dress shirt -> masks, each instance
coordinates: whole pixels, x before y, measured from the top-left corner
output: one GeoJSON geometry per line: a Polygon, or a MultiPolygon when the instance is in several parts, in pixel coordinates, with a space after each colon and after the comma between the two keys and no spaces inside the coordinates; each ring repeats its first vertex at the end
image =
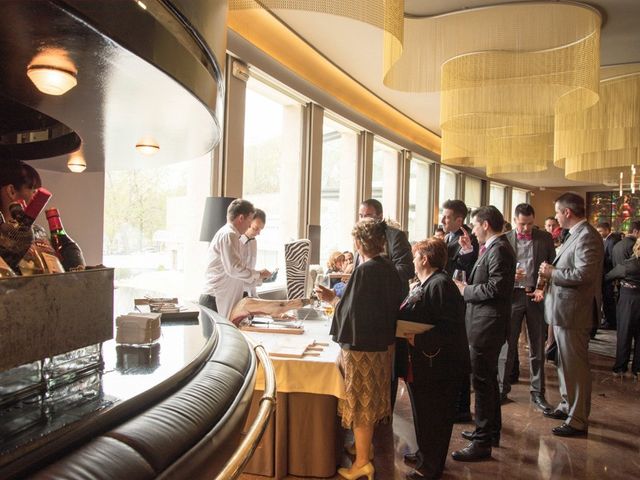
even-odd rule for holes
{"type": "MultiPolygon", "coordinates": [[[[494,234],[486,240],[484,244],[481,246],[480,250],[480,254],[484,253],[495,240],[500,234],[494,234]]],[[[460,252],[463,254],[467,254],[472,252],[474,248],[465,249],[461,248],[460,252]]]]}
{"type": "MultiPolygon", "coordinates": [[[[240,242],[242,246],[242,250],[243,260],[246,267],[252,270],[255,270],[257,258],[257,242],[255,237],[249,237],[243,233],[240,237],[240,242]]],[[[251,297],[258,297],[256,287],[262,284],[262,280],[259,278],[256,282],[248,283],[245,287],[245,292],[251,297]]]]}
{"type": "Polygon", "coordinates": [[[529,288],[535,287],[534,276],[533,239],[525,240],[517,239],[517,257],[516,261],[520,264],[520,268],[525,269],[525,276],[523,286],[529,288]]]}
{"type": "Polygon", "coordinates": [[[260,280],[260,272],[247,267],[243,260],[242,247],[240,240],[240,233],[231,223],[227,223],[216,233],[209,246],[208,253],[207,268],[205,276],[205,284],[203,293],[215,297],[218,311],[223,317],[227,317],[237,302],[242,299],[242,294],[246,285],[260,280]]]}
{"type": "Polygon", "coordinates": [[[586,218],[577,223],[569,229],[569,235],[573,235],[577,229],[579,225],[586,222],[587,221],[586,218]]]}

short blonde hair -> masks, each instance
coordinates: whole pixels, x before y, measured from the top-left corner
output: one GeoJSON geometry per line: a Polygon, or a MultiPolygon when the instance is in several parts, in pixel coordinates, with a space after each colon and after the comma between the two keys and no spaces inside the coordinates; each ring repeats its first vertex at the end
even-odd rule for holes
{"type": "Polygon", "coordinates": [[[635,243],[633,247],[633,253],[636,258],[640,258],[640,238],[638,238],[635,243]]]}
{"type": "Polygon", "coordinates": [[[327,263],[327,267],[333,271],[337,271],[338,270],[337,263],[341,261],[344,262],[345,256],[344,258],[344,254],[338,251],[334,251],[330,256],[327,263]]]}
{"type": "Polygon", "coordinates": [[[367,218],[357,222],[352,231],[353,238],[359,242],[363,251],[367,256],[372,257],[383,252],[386,244],[386,224],[385,222],[367,218]]]}

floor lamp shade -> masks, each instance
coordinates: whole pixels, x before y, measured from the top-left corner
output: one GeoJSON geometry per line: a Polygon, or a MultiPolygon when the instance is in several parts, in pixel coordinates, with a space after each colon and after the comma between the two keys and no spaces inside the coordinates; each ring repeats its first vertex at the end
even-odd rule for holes
{"type": "Polygon", "coordinates": [[[232,201],[236,199],[233,197],[207,197],[206,199],[200,236],[200,241],[210,242],[217,231],[227,223],[227,210],[232,201]]]}

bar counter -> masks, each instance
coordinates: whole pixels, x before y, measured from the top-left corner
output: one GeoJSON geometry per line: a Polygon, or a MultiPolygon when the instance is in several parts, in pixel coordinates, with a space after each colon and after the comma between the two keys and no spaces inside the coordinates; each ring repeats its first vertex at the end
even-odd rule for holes
{"type": "MultiPolygon", "coordinates": [[[[38,476],[43,467],[43,476],[68,472],[63,478],[79,478],[89,473],[86,469],[81,476],[71,474],[77,462],[84,463],[82,449],[91,448],[91,443],[106,437],[121,440],[127,448],[133,446],[143,458],[145,475],[136,478],[151,478],[167,472],[201,444],[203,440],[227,420],[239,425],[222,435],[232,447],[239,441],[241,427],[247,412],[255,381],[255,356],[241,334],[228,322],[204,307],[200,307],[199,315],[190,319],[163,323],[161,337],[157,343],[145,346],[117,345],[113,339],[102,345],[103,369],[85,375],[55,391],[66,390],[55,398],[33,397],[0,412],[0,478],[18,478],[30,473],[38,476]],[[161,441],[170,426],[159,424],[165,421],[170,424],[172,415],[183,415],[182,424],[193,427],[194,432],[175,432],[176,452],[161,460],[135,446],[141,443],[133,438],[145,433],[161,441]],[[208,393],[200,390],[203,383],[221,393],[200,399],[204,405],[184,403],[184,395],[194,395],[188,390],[196,388],[198,396],[208,393]],[[183,413],[170,404],[175,400],[186,407],[183,413]],[[217,373],[217,382],[209,379],[214,369],[217,373]],[[225,380],[225,374],[230,375],[234,380],[225,380]],[[59,459],[70,452],[67,458],[59,459]]],[[[106,469],[102,478],[115,478],[128,471],[125,464],[122,471],[106,469]]],[[[208,476],[217,466],[203,466],[208,476]]]]}

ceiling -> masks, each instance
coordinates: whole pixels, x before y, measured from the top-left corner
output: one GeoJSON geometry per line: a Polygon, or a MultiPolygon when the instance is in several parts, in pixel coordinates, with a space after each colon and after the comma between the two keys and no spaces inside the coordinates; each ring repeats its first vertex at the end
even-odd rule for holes
{"type": "MultiPolygon", "coordinates": [[[[348,18],[297,10],[274,10],[275,15],[339,67],[378,96],[411,118],[435,133],[440,134],[439,121],[439,93],[406,93],[390,89],[383,85],[382,30],[348,18]]],[[[626,63],[640,62],[640,30],[637,25],[640,18],[640,0],[598,0],[584,2],[600,11],[603,19],[601,34],[601,65],[605,66],[626,63]]],[[[516,2],[503,0],[405,0],[405,15],[431,16],[473,8],[516,2]]],[[[562,170],[552,167],[545,173],[512,179],[521,183],[532,186],[563,187],[585,185],[564,179],[562,170]]]]}

